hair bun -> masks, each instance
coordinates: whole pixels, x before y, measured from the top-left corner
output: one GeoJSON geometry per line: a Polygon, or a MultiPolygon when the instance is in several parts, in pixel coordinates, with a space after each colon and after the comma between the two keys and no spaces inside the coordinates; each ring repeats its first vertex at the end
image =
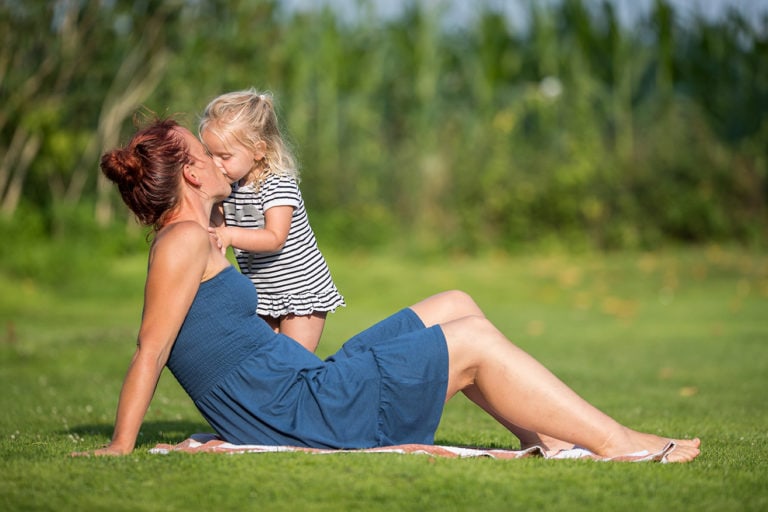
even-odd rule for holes
{"type": "Polygon", "coordinates": [[[142,164],[142,159],[136,153],[136,147],[130,147],[126,148],[118,148],[104,154],[101,161],[101,168],[106,177],[121,187],[131,187],[140,181],[143,173],[142,164]]]}

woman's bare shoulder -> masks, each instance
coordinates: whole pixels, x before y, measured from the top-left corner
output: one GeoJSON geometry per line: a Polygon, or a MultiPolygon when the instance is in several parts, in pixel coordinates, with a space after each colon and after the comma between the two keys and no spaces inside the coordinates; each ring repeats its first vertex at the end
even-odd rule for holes
{"type": "Polygon", "coordinates": [[[168,225],[158,232],[156,238],[156,242],[163,240],[174,241],[178,239],[185,239],[189,241],[197,239],[207,242],[208,236],[208,230],[197,222],[191,221],[179,221],[168,225]]]}
{"type": "Polygon", "coordinates": [[[152,244],[151,252],[153,257],[159,254],[167,251],[174,254],[174,258],[194,257],[198,255],[202,256],[208,253],[210,247],[208,230],[197,222],[189,221],[180,221],[168,225],[158,232],[152,244]]]}

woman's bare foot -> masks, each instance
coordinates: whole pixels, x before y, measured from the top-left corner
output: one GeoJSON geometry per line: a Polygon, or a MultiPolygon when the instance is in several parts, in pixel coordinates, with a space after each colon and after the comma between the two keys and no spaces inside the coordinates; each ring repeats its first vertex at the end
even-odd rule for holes
{"type": "MultiPolygon", "coordinates": [[[[700,450],[698,446],[688,445],[682,445],[678,444],[678,440],[672,440],[676,444],[671,451],[664,455],[663,461],[668,462],[688,462],[694,459],[700,454],[700,450]]],[[[691,441],[689,440],[681,440],[684,441],[691,441]]],[[[697,437],[695,440],[699,441],[697,437]]]]}
{"type": "Polygon", "coordinates": [[[539,433],[527,439],[520,439],[521,449],[524,450],[534,446],[538,446],[542,448],[547,456],[552,456],[563,450],[570,450],[574,448],[575,444],[564,441],[539,433]]]}
{"type": "Polygon", "coordinates": [[[696,458],[700,453],[700,446],[701,442],[699,438],[689,439],[672,439],[660,437],[652,434],[637,432],[627,428],[624,434],[614,439],[610,439],[595,453],[607,457],[616,457],[644,451],[652,454],[661,452],[670,442],[674,442],[674,448],[666,454],[664,458],[666,462],[688,462],[696,458]]]}

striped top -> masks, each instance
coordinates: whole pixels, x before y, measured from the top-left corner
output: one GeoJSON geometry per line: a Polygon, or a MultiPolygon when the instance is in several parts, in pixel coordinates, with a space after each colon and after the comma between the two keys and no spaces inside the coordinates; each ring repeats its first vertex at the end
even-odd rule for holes
{"type": "Polygon", "coordinates": [[[256,287],[259,297],[257,314],[280,318],[286,314],[307,315],[317,311],[332,311],[345,304],[333,281],[326,262],[317,245],[314,233],[310,226],[299,187],[295,179],[282,176],[269,176],[258,189],[252,184],[243,185],[233,184],[233,192],[223,203],[224,214],[226,225],[263,230],[265,224],[264,213],[270,208],[278,206],[292,206],[293,212],[290,229],[285,244],[280,251],[268,253],[255,253],[233,248],[241,272],[250,278],[256,287]]]}

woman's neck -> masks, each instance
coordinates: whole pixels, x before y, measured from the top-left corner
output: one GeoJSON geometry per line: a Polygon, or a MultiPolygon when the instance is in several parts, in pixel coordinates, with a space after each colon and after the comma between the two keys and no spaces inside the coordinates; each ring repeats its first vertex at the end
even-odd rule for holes
{"type": "Polygon", "coordinates": [[[199,197],[182,197],[173,214],[170,215],[166,224],[167,225],[178,222],[185,221],[192,221],[197,223],[206,228],[210,225],[210,218],[213,205],[211,201],[207,200],[201,201],[199,197]]]}

